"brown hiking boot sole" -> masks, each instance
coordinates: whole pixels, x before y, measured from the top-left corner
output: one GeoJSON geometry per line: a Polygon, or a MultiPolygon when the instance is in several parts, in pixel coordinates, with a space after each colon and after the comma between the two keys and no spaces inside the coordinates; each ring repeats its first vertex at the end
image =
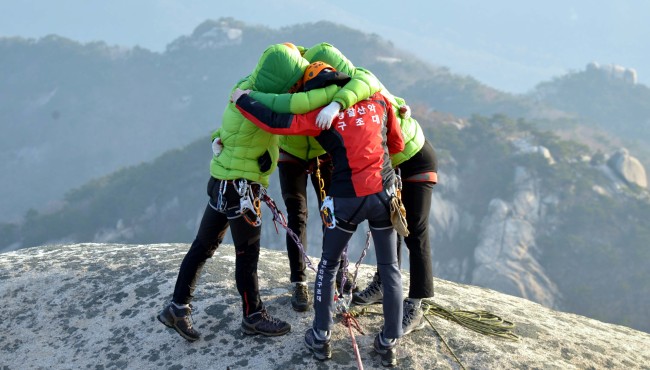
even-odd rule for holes
{"type": "Polygon", "coordinates": [[[255,335],[260,334],[264,336],[270,337],[279,336],[287,334],[291,330],[291,326],[290,325],[285,328],[287,329],[277,332],[263,332],[251,327],[245,326],[243,323],[241,326],[241,330],[243,334],[248,335],[255,335]]]}
{"type": "Polygon", "coordinates": [[[162,313],[161,313],[157,315],[157,319],[163,324],[167,327],[170,328],[174,329],[179,335],[188,341],[191,342],[197,341],[200,338],[195,338],[187,336],[187,335],[178,328],[175,324],[175,322],[170,322],[167,317],[163,317],[162,313]]]}

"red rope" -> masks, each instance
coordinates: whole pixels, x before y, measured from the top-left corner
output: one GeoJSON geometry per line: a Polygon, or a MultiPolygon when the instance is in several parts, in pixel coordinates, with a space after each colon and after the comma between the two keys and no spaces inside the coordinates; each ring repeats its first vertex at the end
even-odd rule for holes
{"type": "Polygon", "coordinates": [[[343,319],[343,325],[347,326],[349,331],[357,363],[358,369],[363,370],[363,365],[360,354],[358,346],[354,335],[353,328],[357,330],[361,335],[365,335],[360,326],[357,320],[347,312],[342,313],[343,319]]]}

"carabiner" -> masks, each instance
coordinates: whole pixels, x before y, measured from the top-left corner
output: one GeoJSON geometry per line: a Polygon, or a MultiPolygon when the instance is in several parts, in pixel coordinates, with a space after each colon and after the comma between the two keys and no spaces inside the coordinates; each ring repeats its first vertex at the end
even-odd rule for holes
{"type": "Polygon", "coordinates": [[[240,198],[240,208],[239,212],[244,218],[251,226],[256,227],[260,226],[262,222],[261,219],[261,215],[254,207],[251,201],[249,195],[244,197],[240,198]]]}
{"type": "Polygon", "coordinates": [[[329,196],[326,196],[321,206],[320,210],[321,218],[324,224],[327,228],[332,229],[336,227],[336,221],[334,213],[334,207],[333,198],[329,196]]]}

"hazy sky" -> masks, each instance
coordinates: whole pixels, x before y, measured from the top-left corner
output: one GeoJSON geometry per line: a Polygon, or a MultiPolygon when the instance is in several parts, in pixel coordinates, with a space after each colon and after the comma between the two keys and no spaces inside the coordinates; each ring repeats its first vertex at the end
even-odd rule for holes
{"type": "Polygon", "coordinates": [[[448,67],[455,73],[472,76],[489,85],[509,92],[525,92],[540,82],[573,70],[581,70],[592,60],[606,65],[613,63],[636,69],[641,83],[648,84],[650,72],[650,48],[646,39],[650,33],[650,23],[646,20],[650,11],[650,0],[589,1],[553,0],[531,3],[513,0],[491,1],[470,0],[446,1],[373,1],[370,7],[367,2],[321,2],[278,0],[217,1],[213,0],[0,0],[0,37],[15,36],[34,38],[55,34],[82,42],[101,40],[111,44],[130,46],[139,45],[150,50],[163,52],[167,44],[182,35],[189,35],[197,25],[206,20],[229,16],[250,24],[265,25],[274,28],[301,23],[328,20],[380,36],[434,64],[448,67]]]}

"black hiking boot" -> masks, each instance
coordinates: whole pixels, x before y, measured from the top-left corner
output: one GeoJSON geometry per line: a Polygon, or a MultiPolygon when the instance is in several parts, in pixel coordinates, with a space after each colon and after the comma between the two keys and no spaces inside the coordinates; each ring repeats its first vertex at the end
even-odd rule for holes
{"type": "Polygon", "coordinates": [[[311,351],[316,359],[323,361],[331,358],[330,340],[328,339],[321,340],[317,339],[313,327],[307,330],[305,337],[305,344],[311,351]]]}
{"type": "Polygon", "coordinates": [[[291,300],[291,304],[293,309],[298,312],[303,312],[308,311],[309,307],[309,295],[307,285],[298,283],[296,283],[293,292],[291,300]]]}
{"type": "Polygon", "coordinates": [[[175,329],[182,337],[191,342],[193,342],[200,339],[200,333],[193,328],[192,317],[191,318],[192,308],[191,304],[185,307],[179,307],[171,301],[157,316],[158,320],[166,326],[175,329]]]}
{"type": "Polygon", "coordinates": [[[291,329],[291,325],[284,321],[274,318],[264,309],[260,311],[252,314],[242,319],[241,330],[244,334],[251,335],[261,334],[265,336],[280,336],[288,333],[291,329]]]}
{"type": "Polygon", "coordinates": [[[393,367],[397,365],[397,341],[391,345],[383,345],[380,336],[382,336],[381,331],[375,338],[374,342],[373,347],[376,353],[380,354],[381,358],[381,364],[385,367],[393,367]]]}
{"type": "MultiPolygon", "coordinates": [[[[359,291],[359,289],[356,285],[353,290],[352,287],[353,281],[353,277],[348,271],[345,276],[346,276],[346,280],[343,287],[343,293],[345,294],[349,294],[350,292],[355,293],[359,291]]],[[[336,288],[338,292],[341,292],[341,283],[343,276],[342,270],[340,268],[337,273],[336,280],[336,288]]]]}
{"type": "Polygon", "coordinates": [[[383,299],[383,291],[380,279],[378,274],[375,274],[372,281],[368,285],[364,290],[360,292],[354,293],[351,302],[356,305],[360,305],[362,306],[374,304],[382,303],[383,299]]]}

